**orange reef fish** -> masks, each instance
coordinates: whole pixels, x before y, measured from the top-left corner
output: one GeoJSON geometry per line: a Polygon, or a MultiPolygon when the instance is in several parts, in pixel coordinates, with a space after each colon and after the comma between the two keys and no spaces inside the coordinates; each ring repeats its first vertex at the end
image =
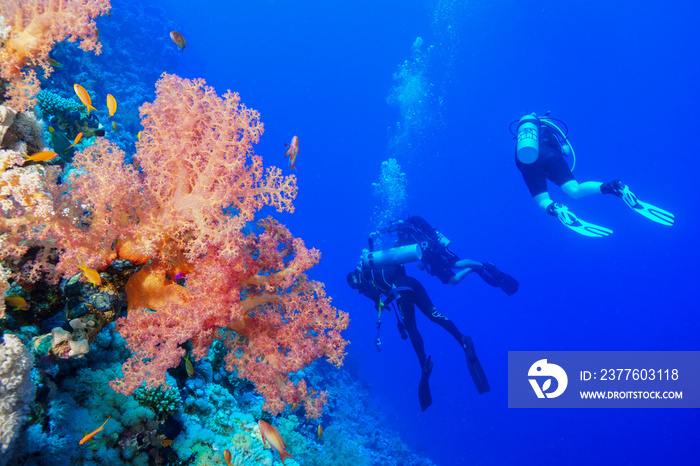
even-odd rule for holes
{"type": "Polygon", "coordinates": [[[71,148],[75,146],[78,142],[79,143],[83,135],[83,134],[81,131],[76,137],[73,143],[65,149],[66,151],[71,148]]]}
{"type": "Polygon", "coordinates": [[[170,37],[175,44],[177,45],[180,50],[184,52],[184,49],[187,44],[187,43],[182,34],[176,31],[171,31],[170,33],[170,37]]]}
{"type": "Polygon", "coordinates": [[[232,466],[231,463],[232,457],[231,453],[228,449],[224,449],[223,453],[224,459],[226,463],[226,466],[232,466]]]}
{"type": "Polygon", "coordinates": [[[319,425],[317,430],[318,436],[317,440],[321,440],[320,439],[323,433],[323,427],[320,425],[319,425]]]}
{"type": "Polygon", "coordinates": [[[85,261],[83,259],[83,265],[82,267],[76,264],[75,265],[83,271],[83,275],[85,276],[89,283],[96,285],[101,285],[101,278],[98,272],[94,269],[86,267],[85,261]]]}
{"type": "Polygon", "coordinates": [[[117,125],[115,121],[112,121],[112,127],[115,132],[117,131],[117,125]]]}
{"type": "Polygon", "coordinates": [[[81,445],[86,442],[93,438],[96,434],[103,430],[104,425],[111,419],[110,415],[105,422],[97,429],[91,433],[87,434],[79,441],[79,445],[81,445]]]}
{"type": "Polygon", "coordinates": [[[29,308],[28,304],[22,296],[16,295],[5,296],[6,303],[15,308],[15,310],[19,309],[26,310],[29,308]]]}
{"type": "Polygon", "coordinates": [[[285,155],[285,158],[289,157],[290,159],[289,161],[290,169],[296,169],[295,163],[299,150],[299,141],[297,136],[294,136],[292,139],[290,144],[285,144],[288,148],[285,155]]]}
{"type": "Polygon", "coordinates": [[[79,98],[82,103],[86,106],[87,110],[87,114],[89,115],[90,110],[96,111],[91,102],[91,98],[86,90],[80,85],[76,83],[74,86],[74,90],[76,94],[79,98]]]}
{"type": "Polygon", "coordinates": [[[164,439],[160,442],[163,447],[168,447],[172,445],[172,440],[165,438],[167,439],[164,439]]]}
{"type": "Polygon", "coordinates": [[[280,458],[283,464],[286,458],[294,458],[284,450],[286,448],[286,444],[279,433],[279,431],[273,426],[262,420],[258,420],[258,424],[263,442],[264,446],[267,439],[269,442],[271,447],[280,453],[280,458]]]}
{"type": "Polygon", "coordinates": [[[52,58],[49,58],[49,64],[54,67],[57,67],[62,68],[63,65],[58,62],[52,58]]]}
{"type": "Polygon", "coordinates": [[[194,372],[193,366],[190,360],[188,355],[184,356],[186,372],[190,378],[193,376],[194,372]]]}
{"type": "Polygon", "coordinates": [[[45,151],[35,153],[30,156],[24,155],[26,161],[42,162],[51,160],[59,154],[55,153],[57,152],[45,151]]]}
{"type": "Polygon", "coordinates": [[[110,117],[114,115],[117,109],[117,104],[116,100],[113,95],[109,94],[108,93],[107,100],[107,105],[109,113],[108,117],[110,117]]]}
{"type": "Polygon", "coordinates": [[[137,140],[140,140],[141,139],[142,131],[139,131],[136,135],[137,140]]]}

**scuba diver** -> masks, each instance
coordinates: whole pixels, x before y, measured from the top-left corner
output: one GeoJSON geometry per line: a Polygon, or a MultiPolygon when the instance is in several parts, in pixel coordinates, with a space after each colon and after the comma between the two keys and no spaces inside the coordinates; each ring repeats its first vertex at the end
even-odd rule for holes
{"type": "Polygon", "coordinates": [[[618,179],[604,183],[593,181],[578,183],[572,172],[576,162],[574,150],[567,137],[568,127],[564,133],[557,124],[564,124],[559,120],[550,117],[548,112],[543,116],[539,116],[534,113],[529,114],[511,123],[511,128],[517,122],[517,128],[514,134],[516,141],[516,164],[534,200],[543,211],[558,218],[565,226],[584,236],[595,237],[606,237],[612,234],[612,230],[581,220],[564,205],[551,200],[547,188],[547,180],[552,181],[571,197],[577,199],[597,194],[611,194],[621,199],[634,211],[660,224],[669,226],[674,224],[675,218],[673,214],[650,204],[640,201],[622,181],[618,179]],[[564,157],[572,155],[573,161],[571,170],[564,157]]]}
{"type": "MultiPolygon", "coordinates": [[[[415,305],[429,319],[442,327],[451,334],[460,345],[465,353],[469,372],[480,394],[490,390],[486,376],[476,355],[471,337],[462,334],[451,320],[437,311],[425,289],[417,279],[407,276],[402,262],[407,254],[419,255],[420,248],[416,244],[374,253],[366,250],[357,268],[346,275],[349,286],[372,300],[378,313],[377,334],[376,345],[379,352],[381,343],[379,336],[382,311],[394,306],[402,339],[410,338],[421,367],[421,378],[419,384],[419,402],[423,412],[433,403],[428,382],[433,367],[433,363],[430,356],[426,356],[423,340],[417,328],[415,314],[415,305]]],[[[372,239],[370,239],[370,249],[372,249],[372,239]]]]}
{"type": "MultiPolygon", "coordinates": [[[[426,271],[431,275],[438,277],[445,284],[459,284],[469,273],[474,272],[490,285],[501,288],[507,295],[511,295],[518,291],[519,283],[513,277],[500,271],[496,266],[488,262],[483,263],[468,259],[461,259],[449,249],[451,241],[430,225],[426,220],[418,216],[411,216],[405,219],[400,219],[393,222],[386,228],[371,235],[375,237],[383,233],[396,234],[395,246],[419,245],[421,254],[419,267],[426,271]]],[[[407,262],[414,260],[409,257],[407,262]]]]}

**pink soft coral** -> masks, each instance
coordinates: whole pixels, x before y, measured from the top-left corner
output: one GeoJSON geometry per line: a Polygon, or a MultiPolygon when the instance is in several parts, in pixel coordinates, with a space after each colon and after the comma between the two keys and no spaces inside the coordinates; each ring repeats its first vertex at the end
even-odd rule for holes
{"type": "Polygon", "coordinates": [[[35,104],[35,96],[39,89],[34,69],[24,70],[25,67],[42,67],[47,78],[50,73],[49,53],[57,42],[65,40],[72,42],[81,41],[80,48],[86,51],[94,50],[98,55],[101,50],[94,18],[108,12],[110,8],[110,0],[12,0],[0,2],[0,15],[10,29],[0,49],[0,77],[9,82],[9,89],[6,96],[9,105],[19,111],[24,111],[35,104]]]}
{"type": "Polygon", "coordinates": [[[150,388],[164,383],[166,370],[178,365],[184,353],[183,342],[191,341],[195,357],[202,358],[213,341],[224,337],[231,350],[227,366],[239,376],[251,380],[266,398],[268,410],[279,413],[286,404],[305,406],[309,415],[317,416],[326,396],[306,387],[306,382],[291,383],[290,376],[321,356],[340,366],[346,343],[338,333],[347,327],[348,316],[332,307],[321,283],[310,281],[303,273],[319,261],[319,251],[307,249],[301,239],[293,238],[287,229],[270,218],[260,224],[264,231],[258,235],[242,233],[246,225],[263,206],[274,206],[280,211],[291,211],[296,191],[295,176],[284,177],[278,168],[263,169],[262,158],[254,154],[252,148],[264,130],[256,112],[241,105],[238,95],[228,92],[221,98],[201,80],[192,81],[165,74],[157,84],[156,101],[141,108],[143,130],[134,160],[141,172],[122,165],[123,153],[112,144],[103,141],[76,155],[75,162],[81,171],[70,179],[71,190],[61,197],[63,219],[76,218],[67,228],[65,220],[55,228],[65,243],[75,246],[64,250],[57,268],[70,271],[79,255],[97,262],[108,260],[115,244],[120,257],[150,258],[150,262],[127,282],[129,316],[117,322],[117,330],[125,337],[133,355],[124,366],[124,378],[111,383],[114,389],[129,395],[145,381],[150,388]],[[174,280],[183,273],[187,280],[184,286],[174,280]]]}

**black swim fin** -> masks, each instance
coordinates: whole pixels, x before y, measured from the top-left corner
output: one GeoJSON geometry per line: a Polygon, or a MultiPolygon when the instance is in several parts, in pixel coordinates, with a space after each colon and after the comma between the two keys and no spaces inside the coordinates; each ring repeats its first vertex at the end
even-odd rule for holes
{"type": "Polygon", "coordinates": [[[475,271],[484,281],[492,286],[500,288],[509,296],[517,292],[519,288],[519,282],[511,276],[499,270],[493,263],[485,262],[482,268],[476,268],[475,271]]]}
{"type": "Polygon", "coordinates": [[[472,338],[466,335],[462,337],[462,345],[464,349],[467,360],[468,369],[479,393],[482,394],[490,391],[490,387],[488,381],[481,365],[476,355],[473,343],[472,338]]]}
{"type": "Polygon", "coordinates": [[[419,385],[419,401],[421,406],[422,412],[432,405],[432,398],[429,385],[429,378],[432,371],[433,364],[429,355],[427,359],[423,365],[421,379],[419,385]]]}

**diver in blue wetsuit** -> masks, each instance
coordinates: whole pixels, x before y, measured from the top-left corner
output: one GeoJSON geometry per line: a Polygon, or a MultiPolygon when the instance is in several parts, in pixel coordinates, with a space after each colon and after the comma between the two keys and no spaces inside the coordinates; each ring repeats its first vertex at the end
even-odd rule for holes
{"type": "Polygon", "coordinates": [[[557,124],[561,122],[546,115],[540,116],[533,113],[524,116],[517,122],[516,139],[516,164],[534,200],[542,210],[559,219],[564,225],[582,235],[594,237],[604,237],[612,234],[612,230],[580,220],[565,205],[552,201],[547,190],[547,180],[552,181],[571,197],[577,199],[596,194],[612,194],[621,199],[634,211],[658,223],[671,226],[675,221],[673,214],[650,204],[640,201],[620,179],[605,183],[593,181],[580,183],[576,180],[564,157],[571,155],[575,163],[575,155],[566,135],[557,124]]]}
{"type": "MultiPolygon", "coordinates": [[[[425,354],[423,339],[418,330],[415,315],[416,305],[428,319],[442,327],[455,338],[465,353],[469,371],[479,393],[484,393],[490,390],[486,376],[476,355],[471,337],[462,334],[449,318],[438,312],[421,283],[416,279],[406,275],[404,266],[395,260],[385,260],[393,254],[382,255],[365,254],[358,267],[346,276],[349,286],[372,300],[378,313],[377,329],[379,334],[382,312],[395,304],[399,330],[403,339],[409,338],[420,363],[421,375],[419,386],[419,402],[424,412],[432,403],[429,385],[429,379],[433,366],[432,358],[425,354]]],[[[381,342],[378,335],[376,344],[378,349],[381,342]]]]}

